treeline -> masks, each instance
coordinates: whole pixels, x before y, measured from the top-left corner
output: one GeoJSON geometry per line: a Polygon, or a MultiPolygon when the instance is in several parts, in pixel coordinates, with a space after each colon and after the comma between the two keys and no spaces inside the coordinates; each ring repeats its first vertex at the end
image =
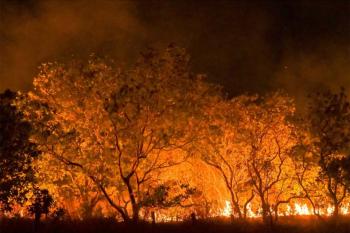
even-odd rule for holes
{"type": "Polygon", "coordinates": [[[262,95],[243,95],[232,98],[225,97],[220,88],[205,81],[205,76],[192,74],[189,68],[189,57],[184,50],[176,47],[169,47],[163,51],[149,50],[143,53],[132,67],[126,67],[109,60],[92,57],[87,61],[73,61],[65,64],[57,63],[44,63],[33,82],[34,89],[27,93],[7,91],[0,95],[0,204],[2,213],[13,213],[20,209],[29,215],[34,213],[37,219],[51,211],[57,216],[66,216],[74,218],[89,218],[95,216],[113,217],[128,222],[137,222],[141,220],[180,220],[187,216],[207,218],[224,214],[243,220],[250,216],[261,216],[266,224],[272,224],[281,215],[294,214],[293,203],[306,204],[312,213],[322,219],[327,210],[335,217],[347,210],[349,197],[350,161],[350,106],[344,88],[335,93],[327,90],[317,93],[310,93],[308,108],[304,111],[296,112],[293,98],[280,91],[262,95]],[[223,212],[228,202],[230,207],[223,212]]]}

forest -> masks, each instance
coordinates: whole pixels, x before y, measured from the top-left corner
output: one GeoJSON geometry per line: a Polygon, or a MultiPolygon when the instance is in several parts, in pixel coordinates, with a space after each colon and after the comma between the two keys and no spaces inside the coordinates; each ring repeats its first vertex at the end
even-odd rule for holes
{"type": "Polygon", "coordinates": [[[281,90],[260,94],[249,93],[237,96],[228,96],[221,86],[207,81],[206,75],[192,73],[190,63],[190,57],[185,49],[171,45],[164,49],[145,49],[131,66],[93,55],[85,60],[73,60],[62,63],[53,61],[42,64],[33,82],[32,90],[23,92],[6,90],[0,96],[0,232],[125,232],[129,227],[138,232],[265,232],[349,232],[350,190],[350,101],[344,88],[332,89],[323,88],[308,94],[306,108],[297,108],[293,97],[281,90]]]}

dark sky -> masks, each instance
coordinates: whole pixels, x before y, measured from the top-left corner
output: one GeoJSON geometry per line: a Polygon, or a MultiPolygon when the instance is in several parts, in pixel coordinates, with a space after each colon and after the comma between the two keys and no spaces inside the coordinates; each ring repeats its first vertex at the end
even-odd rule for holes
{"type": "Polygon", "coordinates": [[[138,53],[147,46],[163,47],[173,42],[180,46],[187,48],[192,58],[192,65],[195,72],[206,73],[210,81],[222,84],[227,92],[233,95],[249,92],[264,92],[278,88],[286,89],[289,93],[298,97],[316,87],[328,86],[333,87],[341,85],[350,88],[350,1],[232,1],[195,1],[181,0],[133,1],[43,0],[1,0],[0,23],[0,91],[6,88],[17,90],[28,90],[31,86],[31,82],[37,71],[37,66],[42,62],[68,59],[73,55],[77,57],[85,57],[93,52],[102,55],[107,55],[127,63],[133,60],[138,53]]]}

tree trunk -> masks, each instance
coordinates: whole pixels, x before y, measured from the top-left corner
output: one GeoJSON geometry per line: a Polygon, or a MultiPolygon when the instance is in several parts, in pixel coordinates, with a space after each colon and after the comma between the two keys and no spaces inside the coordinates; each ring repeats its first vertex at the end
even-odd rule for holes
{"type": "Polygon", "coordinates": [[[337,197],[337,190],[338,184],[336,180],[334,181],[335,183],[334,185],[335,187],[333,192],[332,185],[332,178],[328,176],[328,183],[327,185],[329,194],[330,194],[333,204],[334,210],[332,214],[333,219],[337,219],[339,214],[339,201],[337,197]]]}
{"type": "Polygon", "coordinates": [[[3,219],[4,217],[2,213],[0,211],[0,233],[4,232],[2,231],[3,225],[2,227],[3,223],[3,219]]]}
{"type": "Polygon", "coordinates": [[[130,179],[123,179],[125,184],[126,184],[128,191],[129,196],[131,205],[132,205],[132,217],[131,222],[135,224],[138,223],[139,219],[139,209],[140,209],[136,200],[133,189],[130,183],[130,179]]]}
{"type": "Polygon", "coordinates": [[[227,183],[226,185],[228,189],[229,189],[231,198],[232,210],[233,210],[231,214],[233,215],[235,211],[236,213],[237,211],[239,219],[242,219],[242,215],[238,201],[236,201],[234,192],[233,191],[231,187],[227,183]]]}
{"type": "Polygon", "coordinates": [[[279,218],[278,213],[278,209],[279,205],[276,205],[274,209],[274,221],[277,222],[278,220],[278,216],[279,218]]]}
{"type": "Polygon", "coordinates": [[[336,197],[334,197],[333,200],[334,210],[332,214],[330,223],[332,228],[334,229],[334,232],[337,232],[337,229],[339,221],[338,222],[339,218],[339,209],[340,203],[336,197]]]}
{"type": "Polygon", "coordinates": [[[133,214],[132,219],[133,223],[138,223],[139,219],[139,209],[136,205],[135,203],[132,208],[133,210],[133,214]]]}
{"type": "Polygon", "coordinates": [[[243,210],[243,215],[244,221],[247,217],[247,208],[249,204],[253,199],[254,198],[254,194],[252,191],[252,194],[248,200],[244,203],[243,210]]]}
{"type": "Polygon", "coordinates": [[[156,220],[155,213],[153,210],[151,213],[152,223],[152,225],[155,225],[156,224],[156,220]]]}
{"type": "Polygon", "coordinates": [[[40,224],[41,213],[35,213],[34,226],[34,231],[35,233],[39,232],[40,224]]]}
{"type": "Polygon", "coordinates": [[[333,201],[335,202],[334,205],[334,209],[333,216],[334,218],[338,218],[339,212],[339,203],[338,205],[337,201],[333,201]]]}
{"type": "Polygon", "coordinates": [[[237,212],[238,214],[238,218],[241,220],[243,218],[240,208],[239,204],[233,197],[231,198],[233,206],[233,211],[232,215],[234,215],[234,212],[237,212]]]}
{"type": "Polygon", "coordinates": [[[266,226],[270,228],[271,226],[272,228],[273,221],[270,211],[269,206],[266,202],[263,196],[260,196],[261,200],[262,208],[262,213],[263,221],[266,226]]]}

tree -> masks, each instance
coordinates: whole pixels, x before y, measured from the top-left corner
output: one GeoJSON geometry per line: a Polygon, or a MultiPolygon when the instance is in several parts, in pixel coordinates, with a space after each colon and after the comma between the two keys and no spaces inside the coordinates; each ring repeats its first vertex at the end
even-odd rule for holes
{"type": "Polygon", "coordinates": [[[288,203],[297,196],[293,191],[294,181],[289,177],[291,163],[290,154],[295,142],[293,135],[292,126],[288,119],[294,112],[294,106],[291,99],[278,92],[263,97],[255,96],[241,96],[228,100],[214,100],[214,104],[207,109],[208,118],[204,123],[203,143],[199,150],[205,162],[220,173],[230,194],[234,214],[241,219],[246,217],[249,203],[254,202],[260,205],[263,219],[266,224],[272,224],[273,214],[277,220],[279,205],[288,203]]]}
{"type": "Polygon", "coordinates": [[[39,132],[34,138],[45,153],[69,166],[79,168],[98,188],[108,202],[120,215],[124,221],[138,222],[139,212],[142,207],[143,195],[149,188],[156,187],[157,178],[165,169],[182,163],[189,154],[189,147],[196,140],[194,118],[200,115],[201,105],[211,91],[211,86],[204,83],[199,76],[194,76],[189,72],[188,57],[184,50],[170,46],[162,53],[152,50],[142,54],[135,66],[130,69],[119,67],[96,58],[91,58],[87,63],[75,62],[65,65],[54,63],[43,64],[39,75],[34,80],[35,91],[29,94],[31,104],[26,108],[27,116],[37,120],[35,124],[39,132]]]}
{"type": "MultiPolygon", "coordinates": [[[[213,99],[206,109],[208,118],[203,119],[203,134],[201,144],[198,149],[204,162],[217,171],[221,176],[230,195],[231,201],[231,206],[233,206],[233,215],[236,215],[240,219],[246,218],[248,205],[254,197],[254,192],[251,191],[250,181],[244,156],[240,152],[241,145],[238,140],[238,136],[240,133],[239,122],[242,121],[243,113],[245,108],[244,103],[250,98],[238,97],[231,100],[224,100],[220,98],[213,99]]],[[[206,184],[211,186],[214,184],[208,183],[206,184]]]]}
{"type": "MultiPolygon", "coordinates": [[[[195,154],[184,163],[171,169],[167,174],[169,176],[176,177],[178,182],[189,184],[197,190],[200,195],[194,195],[188,200],[192,205],[188,208],[174,209],[173,216],[178,216],[180,219],[184,216],[188,217],[191,213],[195,213],[197,217],[205,219],[211,217],[218,216],[223,213],[223,209],[230,195],[220,173],[201,159],[203,155],[194,150],[193,151],[195,154]]],[[[195,144],[204,145],[198,142],[195,144]]]]}
{"type": "Polygon", "coordinates": [[[35,216],[35,232],[37,232],[39,228],[41,216],[44,214],[47,216],[53,204],[53,199],[52,197],[46,189],[40,189],[36,188],[33,193],[34,195],[32,205],[28,206],[28,210],[31,214],[35,216]]]}
{"type": "Polygon", "coordinates": [[[66,165],[58,160],[53,159],[49,156],[40,156],[33,164],[35,171],[37,186],[43,189],[47,189],[54,198],[56,205],[60,206],[66,210],[68,214],[72,217],[85,219],[100,214],[99,211],[102,204],[103,195],[93,182],[79,168],[66,165]]]}
{"type": "Polygon", "coordinates": [[[200,195],[200,193],[197,189],[192,187],[188,184],[180,183],[180,184],[175,180],[169,180],[168,182],[159,185],[155,187],[151,190],[144,194],[142,206],[151,209],[152,211],[156,210],[160,210],[174,208],[186,208],[191,207],[194,205],[188,202],[192,197],[200,195]]]}
{"type": "Polygon", "coordinates": [[[297,184],[296,186],[299,191],[300,197],[307,200],[310,205],[311,205],[313,214],[323,221],[322,214],[322,209],[324,209],[326,205],[324,195],[327,191],[324,189],[324,185],[323,181],[319,179],[318,174],[319,176],[320,169],[317,158],[310,152],[310,145],[311,139],[310,135],[308,131],[308,122],[304,119],[296,115],[292,120],[295,134],[296,144],[292,150],[291,156],[293,165],[293,172],[291,175],[297,184]]]}
{"type": "Polygon", "coordinates": [[[238,140],[241,144],[240,154],[246,161],[247,170],[252,188],[260,203],[262,217],[265,223],[269,225],[273,224],[273,211],[277,214],[279,204],[289,202],[289,197],[292,193],[290,187],[293,186],[290,176],[291,161],[290,156],[291,151],[295,144],[295,142],[292,131],[292,126],[287,119],[294,114],[294,107],[292,99],[278,92],[262,97],[258,97],[250,99],[246,102],[243,117],[239,122],[238,128],[241,132],[238,136],[238,140]]]}
{"type": "Polygon", "coordinates": [[[39,154],[35,144],[29,141],[29,139],[32,128],[31,124],[25,120],[23,114],[15,106],[15,102],[17,94],[7,89],[4,93],[0,94],[0,172],[0,210],[8,211],[11,210],[11,206],[14,202],[21,203],[25,202],[25,194],[29,191],[29,186],[34,180],[34,173],[32,167],[32,160],[39,154]]]}
{"type": "Polygon", "coordinates": [[[310,137],[310,141],[308,145],[308,152],[311,152],[319,167],[319,174],[318,178],[324,183],[326,191],[334,208],[332,216],[337,217],[339,213],[339,209],[343,201],[347,195],[349,186],[346,179],[348,172],[347,166],[350,160],[348,152],[350,148],[350,104],[344,89],[341,89],[339,93],[334,94],[329,90],[322,92],[316,93],[310,96],[308,110],[306,116],[306,120],[308,123],[308,130],[310,137]]]}

